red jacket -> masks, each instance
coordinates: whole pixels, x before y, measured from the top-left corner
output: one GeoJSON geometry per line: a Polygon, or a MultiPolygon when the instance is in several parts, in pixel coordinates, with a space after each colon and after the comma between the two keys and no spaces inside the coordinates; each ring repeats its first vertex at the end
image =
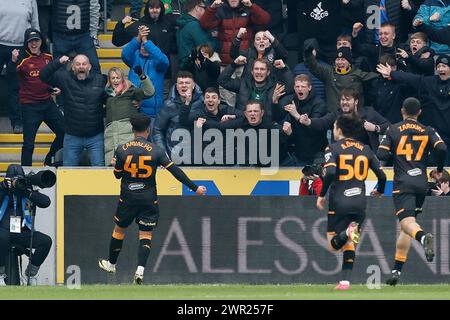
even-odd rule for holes
{"type": "Polygon", "coordinates": [[[240,28],[247,28],[247,33],[241,41],[241,50],[247,50],[253,41],[253,32],[251,28],[253,25],[266,26],[270,23],[271,18],[270,14],[265,11],[259,6],[253,3],[251,7],[249,8],[241,4],[236,8],[231,8],[226,0],[223,5],[217,8],[208,7],[206,11],[200,20],[200,23],[203,28],[208,30],[218,28],[219,40],[222,46],[220,56],[223,65],[231,64],[233,60],[230,56],[230,51],[232,43],[240,28]]]}
{"type": "Polygon", "coordinates": [[[16,69],[20,79],[20,85],[19,94],[20,104],[28,104],[47,100],[51,98],[51,95],[48,90],[50,86],[40,80],[39,76],[41,71],[46,65],[52,61],[52,56],[46,53],[42,53],[38,56],[30,55],[22,60],[18,65],[16,69]]]}
{"type": "Polygon", "coordinates": [[[322,189],[323,183],[321,178],[318,178],[318,179],[312,182],[311,186],[309,186],[309,181],[305,181],[304,179],[301,179],[301,182],[299,190],[299,195],[320,195],[320,193],[322,189]]]}

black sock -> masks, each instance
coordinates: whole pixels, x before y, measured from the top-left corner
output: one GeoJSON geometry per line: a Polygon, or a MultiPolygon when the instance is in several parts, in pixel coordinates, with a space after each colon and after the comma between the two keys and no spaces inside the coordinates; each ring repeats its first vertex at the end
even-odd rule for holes
{"type": "Polygon", "coordinates": [[[421,230],[417,232],[415,236],[415,239],[420,242],[421,242],[422,237],[425,236],[425,232],[421,230]]]}
{"type": "Polygon", "coordinates": [[[339,234],[334,236],[331,240],[331,244],[334,249],[338,250],[342,248],[347,242],[348,241],[348,237],[346,234],[346,229],[339,234]]]}
{"type": "Polygon", "coordinates": [[[353,266],[355,258],[355,251],[351,250],[348,250],[343,252],[343,256],[342,273],[342,280],[350,281],[350,275],[353,268],[353,266]]]}
{"type": "Polygon", "coordinates": [[[112,237],[110,242],[109,253],[109,262],[112,264],[116,264],[117,260],[121,250],[123,242],[123,240],[115,239],[117,238],[112,237]]]}
{"type": "Polygon", "coordinates": [[[394,270],[396,270],[400,272],[402,271],[402,268],[405,262],[397,260],[395,260],[394,270]]]}
{"type": "Polygon", "coordinates": [[[145,267],[150,252],[151,246],[151,240],[147,239],[141,239],[140,241],[138,255],[138,266],[140,266],[145,267]]]}

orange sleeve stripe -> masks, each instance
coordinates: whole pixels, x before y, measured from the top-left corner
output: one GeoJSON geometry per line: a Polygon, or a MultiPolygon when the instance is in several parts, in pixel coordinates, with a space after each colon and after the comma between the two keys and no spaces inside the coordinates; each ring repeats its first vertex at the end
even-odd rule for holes
{"type": "Polygon", "coordinates": [[[166,169],[172,166],[173,164],[174,166],[174,162],[170,162],[166,167],[165,165],[165,169],[166,169]]]}
{"type": "Polygon", "coordinates": [[[434,149],[436,146],[437,145],[440,143],[444,143],[443,142],[442,140],[439,140],[435,142],[433,146],[434,149]]]}
{"type": "Polygon", "coordinates": [[[20,68],[24,63],[26,61],[30,59],[31,59],[32,56],[30,56],[22,60],[20,64],[18,65],[17,65],[16,69],[20,68]]]}
{"type": "Polygon", "coordinates": [[[378,147],[389,151],[390,151],[390,148],[386,146],[382,145],[381,145],[378,147]]]}
{"type": "Polygon", "coordinates": [[[404,208],[399,210],[396,212],[396,215],[400,214],[402,212],[406,210],[404,208]]]}
{"type": "Polygon", "coordinates": [[[328,211],[329,216],[330,215],[334,215],[335,213],[335,211],[328,211]]]}
{"type": "Polygon", "coordinates": [[[124,170],[120,169],[114,168],[114,171],[117,172],[121,172],[124,170]]]}
{"type": "Polygon", "coordinates": [[[335,166],[336,167],[337,166],[336,163],[328,163],[324,165],[324,169],[325,168],[329,166],[335,166]]]}

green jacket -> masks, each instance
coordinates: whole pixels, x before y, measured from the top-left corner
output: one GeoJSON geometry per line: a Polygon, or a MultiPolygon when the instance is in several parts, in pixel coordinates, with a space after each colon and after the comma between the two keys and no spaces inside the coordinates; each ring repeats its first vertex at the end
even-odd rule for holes
{"type": "Polygon", "coordinates": [[[148,76],[146,79],[141,81],[141,88],[134,87],[130,82],[129,87],[122,95],[116,96],[110,87],[105,89],[107,96],[105,106],[106,104],[106,125],[114,121],[131,118],[130,117],[139,113],[138,109],[132,105],[132,100],[142,100],[150,97],[155,94],[155,90],[153,85],[148,76]]]}
{"type": "Polygon", "coordinates": [[[195,18],[189,14],[184,13],[175,21],[179,27],[176,35],[178,51],[178,54],[180,65],[183,65],[185,61],[190,55],[192,50],[198,46],[202,44],[209,44],[213,47],[216,52],[219,48],[219,46],[217,38],[212,37],[211,34],[202,28],[198,19],[195,18]]]}
{"type": "Polygon", "coordinates": [[[333,66],[323,63],[318,63],[314,55],[311,55],[305,58],[305,64],[311,72],[314,75],[324,83],[325,87],[328,110],[330,112],[337,111],[340,107],[340,96],[341,92],[344,88],[351,87],[358,89],[360,93],[359,106],[364,106],[363,82],[374,79],[380,76],[378,73],[370,72],[365,72],[359,69],[355,68],[346,74],[338,74],[333,66]]]}

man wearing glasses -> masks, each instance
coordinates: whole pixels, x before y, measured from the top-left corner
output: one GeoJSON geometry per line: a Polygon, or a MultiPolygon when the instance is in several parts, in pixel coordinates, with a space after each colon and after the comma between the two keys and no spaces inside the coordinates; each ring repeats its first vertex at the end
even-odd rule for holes
{"type": "Polygon", "coordinates": [[[200,0],[186,0],[185,7],[186,12],[181,15],[176,22],[179,27],[177,34],[177,39],[178,53],[180,64],[181,66],[188,59],[193,49],[197,49],[198,46],[205,44],[209,44],[217,51],[219,48],[219,43],[217,38],[213,37],[212,32],[209,32],[201,27],[199,22],[206,10],[206,5],[204,1],[200,0]]]}

